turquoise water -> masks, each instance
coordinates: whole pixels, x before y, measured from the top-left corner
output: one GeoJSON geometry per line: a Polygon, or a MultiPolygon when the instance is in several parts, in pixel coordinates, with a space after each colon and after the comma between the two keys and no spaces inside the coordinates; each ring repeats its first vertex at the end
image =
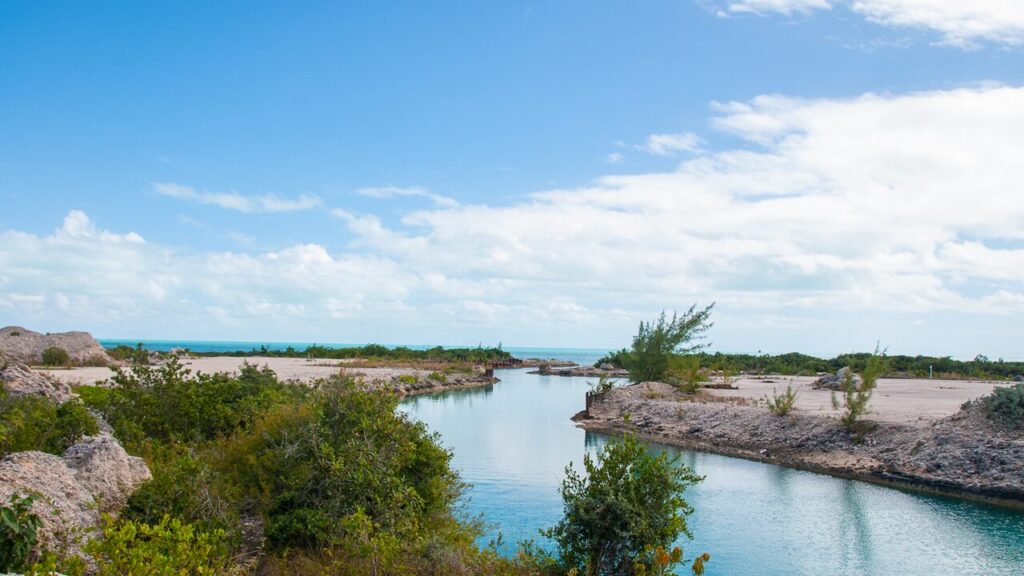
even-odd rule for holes
{"type": "MultiPolygon", "coordinates": [[[[100,344],[107,348],[122,345],[135,346],[141,342],[147,350],[166,351],[177,348],[183,348],[202,353],[247,351],[257,349],[264,345],[268,350],[282,351],[290,347],[299,351],[314,344],[332,348],[358,347],[365,344],[293,342],[224,341],[158,340],[99,339],[100,344]]],[[[601,349],[507,347],[503,348],[517,358],[538,358],[574,361],[583,364],[592,364],[609,351],[601,349]]],[[[414,350],[425,350],[434,346],[433,345],[401,345],[414,350]]],[[[446,346],[446,348],[463,347],[476,347],[477,344],[462,346],[446,346]]],[[[398,346],[394,344],[384,344],[389,347],[398,346]]]]}
{"type": "MultiPolygon", "coordinates": [[[[650,450],[670,450],[707,479],[686,493],[696,512],[688,521],[695,539],[680,542],[689,557],[705,550],[712,555],[708,576],[755,575],[873,575],[928,576],[962,574],[1021,576],[1024,572],[1024,513],[971,502],[929,496],[748,461],[651,445],[650,450]]],[[[501,532],[509,552],[517,539],[537,538],[537,529],[553,525],[562,513],[558,487],[568,461],[579,464],[585,451],[599,449],[607,437],[578,430],[568,418],[582,408],[587,379],[529,375],[520,370],[497,371],[502,382],[489,387],[414,398],[405,401],[402,408],[440,434],[443,443],[454,451],[454,463],[471,487],[467,509],[473,515],[482,514],[491,525],[489,539],[501,532]]]]}

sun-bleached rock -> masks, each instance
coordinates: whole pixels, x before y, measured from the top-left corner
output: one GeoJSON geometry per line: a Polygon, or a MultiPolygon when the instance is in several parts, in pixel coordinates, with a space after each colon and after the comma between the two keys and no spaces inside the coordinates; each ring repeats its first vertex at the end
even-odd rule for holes
{"type": "Polygon", "coordinates": [[[98,364],[105,365],[113,362],[101,345],[87,332],[72,332],[44,334],[16,326],[0,327],[0,353],[10,361],[31,364],[41,363],[43,351],[51,347],[61,348],[67,352],[72,364],[98,364]]]}
{"type": "Polygon", "coordinates": [[[0,371],[0,380],[5,391],[12,396],[23,396],[36,395],[48,398],[59,404],[63,403],[73,397],[73,392],[68,384],[34,371],[22,364],[15,363],[9,365],[0,371]]]}
{"type": "Polygon", "coordinates": [[[138,485],[151,478],[151,473],[142,458],[129,455],[115,438],[107,434],[84,437],[82,441],[68,448],[63,455],[64,462],[72,470],[77,481],[93,496],[102,512],[116,512],[123,508],[128,498],[138,485]]]}

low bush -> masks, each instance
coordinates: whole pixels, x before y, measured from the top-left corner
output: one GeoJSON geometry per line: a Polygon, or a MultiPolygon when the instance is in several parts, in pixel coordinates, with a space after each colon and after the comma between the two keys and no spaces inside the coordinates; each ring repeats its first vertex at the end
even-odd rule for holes
{"type": "Polygon", "coordinates": [[[48,347],[42,351],[41,356],[42,363],[47,366],[67,366],[70,362],[70,358],[67,351],[58,347],[48,347]]]}
{"type": "Polygon", "coordinates": [[[776,393],[773,389],[773,395],[765,398],[766,405],[771,412],[779,416],[784,416],[791,412],[795,407],[797,396],[797,392],[793,390],[791,383],[782,394],[776,393]]]}
{"type": "Polygon", "coordinates": [[[985,408],[991,420],[1016,428],[1024,428],[1024,383],[1018,383],[1012,386],[995,388],[992,394],[983,399],[985,408]]]}
{"type": "Polygon", "coordinates": [[[45,397],[37,396],[8,396],[0,387],[0,457],[15,452],[34,450],[60,455],[69,447],[77,442],[84,436],[98,433],[98,426],[95,419],[81,401],[73,399],[59,405],[45,397]]]}
{"type": "Polygon", "coordinates": [[[223,533],[218,531],[204,532],[187,523],[165,516],[156,525],[130,521],[115,521],[108,518],[101,536],[89,541],[84,548],[85,552],[92,557],[96,565],[96,576],[221,576],[232,573],[232,558],[229,549],[224,545],[223,533]]]}

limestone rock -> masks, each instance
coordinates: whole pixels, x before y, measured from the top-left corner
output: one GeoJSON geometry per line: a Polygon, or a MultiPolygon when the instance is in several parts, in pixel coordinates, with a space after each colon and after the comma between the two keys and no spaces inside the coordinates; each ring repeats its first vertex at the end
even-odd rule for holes
{"type": "Polygon", "coordinates": [[[4,391],[13,396],[20,396],[37,395],[46,397],[60,404],[70,399],[73,395],[70,387],[67,383],[52,379],[43,374],[33,371],[23,364],[12,364],[0,371],[0,379],[3,383],[4,391]]]}
{"type": "Polygon", "coordinates": [[[41,452],[31,451],[11,454],[0,460],[0,501],[7,505],[12,494],[36,496],[31,508],[39,517],[42,524],[39,535],[39,543],[43,549],[48,549],[63,554],[78,554],[80,550],[77,540],[88,538],[99,525],[101,520],[92,495],[77,480],[74,473],[60,457],[41,452]]]}
{"type": "Polygon", "coordinates": [[[67,351],[71,362],[75,364],[104,364],[113,362],[104,349],[88,332],[71,332],[48,334],[38,333],[16,325],[0,329],[0,352],[10,361],[32,364],[42,362],[41,353],[49,347],[57,347],[67,351]]]}
{"type": "Polygon", "coordinates": [[[83,438],[81,442],[72,446],[65,451],[63,459],[68,468],[72,470],[78,483],[94,497],[101,512],[116,512],[123,508],[131,494],[139,484],[151,478],[151,474],[144,461],[140,458],[128,455],[122,446],[108,433],[83,438]]]}

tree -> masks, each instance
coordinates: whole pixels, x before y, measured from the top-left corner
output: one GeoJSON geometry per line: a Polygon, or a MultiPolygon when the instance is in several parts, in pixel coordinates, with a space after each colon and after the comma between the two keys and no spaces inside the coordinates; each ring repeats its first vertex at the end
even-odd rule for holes
{"type": "Polygon", "coordinates": [[[706,344],[698,342],[711,327],[709,317],[714,304],[698,310],[694,304],[681,316],[675,313],[669,321],[663,311],[655,322],[641,322],[638,332],[634,338],[627,367],[630,379],[635,382],[654,381],[664,380],[668,372],[670,357],[675,354],[688,354],[701,350],[706,344]]]}
{"type": "MultiPolygon", "coordinates": [[[[693,510],[682,497],[686,488],[702,480],[687,467],[663,453],[657,456],[649,455],[643,445],[631,434],[623,439],[611,442],[594,459],[587,455],[584,459],[585,474],[579,474],[571,465],[567,467],[561,490],[564,506],[564,516],[558,524],[542,533],[556,542],[560,563],[565,571],[583,576],[600,576],[645,574],[669,561],[676,563],[682,560],[682,553],[677,549],[665,553],[682,534],[690,536],[685,519],[693,510]]],[[[701,565],[708,559],[703,556],[699,558],[701,565]]]]}
{"type": "Polygon", "coordinates": [[[876,351],[867,359],[865,367],[861,375],[859,386],[851,370],[847,370],[843,380],[840,384],[840,394],[832,393],[832,402],[834,409],[843,411],[839,419],[845,427],[851,431],[855,430],[859,418],[868,412],[867,407],[877,383],[878,378],[887,370],[887,364],[884,354],[876,346],[876,351]]]}

